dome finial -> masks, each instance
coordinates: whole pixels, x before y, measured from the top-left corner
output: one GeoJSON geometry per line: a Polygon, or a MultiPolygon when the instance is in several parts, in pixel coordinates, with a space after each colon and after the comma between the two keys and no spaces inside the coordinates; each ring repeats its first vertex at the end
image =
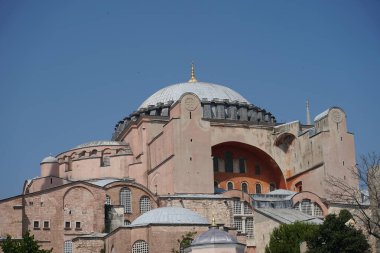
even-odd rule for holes
{"type": "Polygon", "coordinates": [[[212,222],[211,227],[217,227],[215,217],[213,214],[212,218],[212,222]]]}
{"type": "Polygon", "coordinates": [[[191,79],[187,82],[192,83],[197,82],[197,79],[195,78],[194,63],[192,63],[191,70],[191,79]]]}

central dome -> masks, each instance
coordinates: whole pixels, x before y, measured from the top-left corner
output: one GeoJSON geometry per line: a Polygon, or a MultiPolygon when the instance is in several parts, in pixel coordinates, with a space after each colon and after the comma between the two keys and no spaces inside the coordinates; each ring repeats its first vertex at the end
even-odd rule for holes
{"type": "Polygon", "coordinates": [[[193,93],[198,96],[201,100],[206,99],[210,101],[214,99],[227,100],[230,102],[234,102],[235,101],[243,103],[249,103],[245,98],[238,93],[231,89],[227,87],[220,85],[210,83],[202,82],[187,82],[183,83],[180,83],[168,86],[158,91],[152,95],[141,104],[139,108],[146,108],[150,105],[156,105],[159,103],[166,103],[170,101],[177,102],[183,94],[189,92],[193,93]]]}

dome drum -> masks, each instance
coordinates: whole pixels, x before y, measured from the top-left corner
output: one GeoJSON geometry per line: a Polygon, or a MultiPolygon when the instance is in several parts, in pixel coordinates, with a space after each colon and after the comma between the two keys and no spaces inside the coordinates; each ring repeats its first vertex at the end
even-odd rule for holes
{"type": "Polygon", "coordinates": [[[130,123],[136,121],[143,116],[150,116],[169,117],[170,112],[170,108],[175,102],[180,100],[183,95],[187,93],[192,93],[200,99],[203,112],[203,118],[210,120],[227,120],[238,121],[251,124],[268,125],[275,125],[276,121],[275,117],[269,112],[250,103],[238,93],[227,87],[215,84],[200,82],[182,83],[172,85],[159,90],[142,103],[139,108],[121,121],[116,124],[112,140],[116,140],[123,131],[129,127],[130,123]]]}

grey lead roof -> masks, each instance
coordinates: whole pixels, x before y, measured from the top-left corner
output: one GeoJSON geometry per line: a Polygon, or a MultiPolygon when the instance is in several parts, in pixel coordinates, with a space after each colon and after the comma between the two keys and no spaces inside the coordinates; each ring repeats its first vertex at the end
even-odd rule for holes
{"type": "Polygon", "coordinates": [[[210,83],[200,82],[196,82],[192,83],[186,82],[188,83],[180,83],[168,86],[156,92],[147,99],[141,104],[139,108],[146,108],[150,105],[155,105],[158,103],[166,103],[170,101],[175,101],[179,100],[181,96],[185,93],[189,92],[193,93],[199,97],[199,99],[206,99],[210,101],[216,98],[222,100],[226,99],[230,102],[236,101],[244,103],[249,103],[245,98],[235,91],[227,87],[220,85],[210,83]]]}
{"type": "Polygon", "coordinates": [[[224,231],[219,230],[218,228],[212,227],[209,230],[203,233],[198,237],[191,243],[191,246],[203,245],[216,244],[236,244],[238,243],[237,239],[228,233],[224,231]]]}
{"type": "Polygon", "coordinates": [[[319,224],[323,223],[321,219],[317,218],[294,209],[289,209],[285,208],[281,209],[267,208],[260,208],[254,210],[282,223],[289,224],[293,223],[297,221],[304,222],[319,224]]]}
{"type": "Polygon", "coordinates": [[[73,148],[74,149],[89,147],[96,146],[108,146],[123,145],[128,146],[128,144],[124,142],[114,141],[105,140],[101,141],[93,141],[82,144],[79,145],[73,148]]]}
{"type": "Polygon", "coordinates": [[[133,221],[129,227],[142,226],[152,224],[210,224],[207,220],[198,214],[190,210],[185,208],[175,207],[160,207],[162,208],[157,208],[143,214],[133,221]]]}

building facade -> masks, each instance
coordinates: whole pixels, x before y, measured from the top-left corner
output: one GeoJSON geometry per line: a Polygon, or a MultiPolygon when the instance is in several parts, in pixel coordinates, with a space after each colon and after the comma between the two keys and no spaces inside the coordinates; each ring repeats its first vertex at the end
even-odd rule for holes
{"type": "Polygon", "coordinates": [[[219,226],[223,227],[236,237],[239,245],[245,245],[245,252],[263,252],[271,230],[270,226],[264,227],[265,219],[274,220],[279,224],[291,212],[302,220],[321,218],[329,212],[328,207],[329,193],[326,179],[331,173],[353,185],[359,184],[351,178],[347,168],[355,165],[354,137],[347,129],[346,114],[341,108],[333,107],[318,115],[311,124],[305,125],[299,121],[278,123],[272,113],[249,102],[242,96],[228,87],[197,81],[193,75],[188,82],[171,85],[160,90],[143,102],[139,108],[117,123],[111,140],[89,142],[42,160],[40,176],[25,182],[22,195],[0,200],[0,236],[10,235],[19,239],[25,231],[30,230],[43,247],[58,253],[101,252],[169,252],[182,246],[177,243],[188,232],[199,234],[206,232],[213,216],[219,226]],[[260,224],[255,228],[255,216],[259,217],[260,224]]]}

